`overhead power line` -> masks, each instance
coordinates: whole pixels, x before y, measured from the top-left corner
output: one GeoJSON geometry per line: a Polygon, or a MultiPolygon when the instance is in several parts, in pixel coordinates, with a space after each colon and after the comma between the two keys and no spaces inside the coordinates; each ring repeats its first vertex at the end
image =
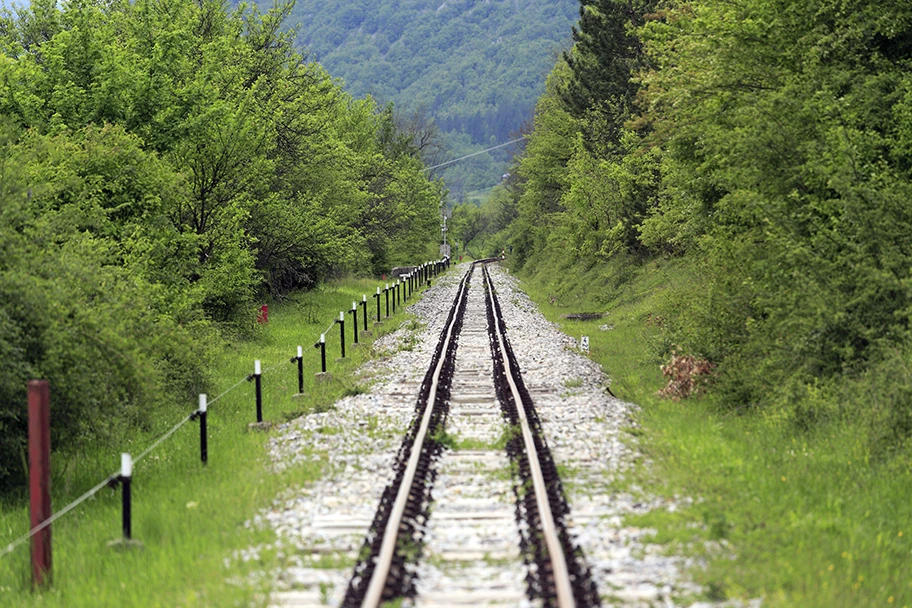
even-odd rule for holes
{"type": "Polygon", "coordinates": [[[521,136],[520,138],[504,143],[479,151],[430,167],[429,167],[424,170],[429,171],[451,164],[455,163],[474,156],[478,155],[516,143],[525,139],[525,136],[521,136]]]}

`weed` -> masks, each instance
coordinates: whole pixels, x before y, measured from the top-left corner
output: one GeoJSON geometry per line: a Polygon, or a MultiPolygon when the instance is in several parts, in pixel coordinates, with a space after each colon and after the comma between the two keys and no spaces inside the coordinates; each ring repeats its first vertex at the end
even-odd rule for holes
{"type": "Polygon", "coordinates": [[[320,603],[325,605],[329,603],[331,593],[334,587],[332,584],[320,581],[319,586],[319,593],[320,603]]]}
{"type": "Polygon", "coordinates": [[[494,443],[485,441],[475,438],[464,438],[457,441],[454,449],[461,450],[494,450],[498,448],[494,443]]]}
{"type": "Polygon", "coordinates": [[[342,394],[346,397],[352,397],[360,395],[369,393],[370,391],[369,387],[363,385],[358,383],[356,383],[350,386],[346,386],[342,394]]]}
{"type": "Polygon", "coordinates": [[[505,424],[498,438],[493,445],[500,450],[504,450],[511,440],[521,436],[522,431],[520,425],[505,424]]]}
{"type": "Polygon", "coordinates": [[[441,426],[431,437],[432,441],[440,445],[445,449],[456,449],[459,443],[456,437],[450,434],[441,426]]]}
{"type": "Polygon", "coordinates": [[[580,378],[573,378],[571,379],[567,379],[562,381],[562,385],[566,388],[570,389],[571,388],[579,388],[583,386],[583,380],[580,378]]]}

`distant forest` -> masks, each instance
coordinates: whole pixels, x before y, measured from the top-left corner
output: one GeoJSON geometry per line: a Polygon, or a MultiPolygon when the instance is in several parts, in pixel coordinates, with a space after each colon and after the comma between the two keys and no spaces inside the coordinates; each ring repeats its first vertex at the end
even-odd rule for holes
{"type": "Polygon", "coordinates": [[[554,64],[555,51],[569,44],[570,27],[578,17],[578,3],[573,0],[412,0],[298,0],[288,23],[299,25],[298,42],[333,75],[343,79],[349,92],[357,97],[370,94],[382,102],[392,101],[408,110],[425,105],[443,131],[467,132],[475,144],[487,144],[492,136],[503,142],[528,119],[543,88],[543,78],[554,64]]]}
{"type": "MultiPolygon", "coordinates": [[[[578,20],[579,3],[574,0],[298,0],[287,24],[298,28],[298,45],[344,83],[347,90],[357,98],[369,94],[382,103],[392,102],[404,113],[424,108],[445,136],[448,157],[457,157],[509,139],[531,118],[535,102],[544,90],[544,78],[553,66],[559,51],[569,47],[571,26],[578,20]]],[[[494,185],[499,180],[510,154],[505,153],[493,158],[483,155],[464,167],[452,167],[444,176],[449,188],[460,193],[494,185]]]]}

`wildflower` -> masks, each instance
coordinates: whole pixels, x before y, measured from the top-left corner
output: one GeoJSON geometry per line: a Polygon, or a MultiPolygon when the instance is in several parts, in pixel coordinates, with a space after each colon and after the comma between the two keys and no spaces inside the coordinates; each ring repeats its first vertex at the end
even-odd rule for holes
{"type": "Polygon", "coordinates": [[[828,571],[833,571],[835,566],[832,564],[831,563],[828,567],[828,571]]]}

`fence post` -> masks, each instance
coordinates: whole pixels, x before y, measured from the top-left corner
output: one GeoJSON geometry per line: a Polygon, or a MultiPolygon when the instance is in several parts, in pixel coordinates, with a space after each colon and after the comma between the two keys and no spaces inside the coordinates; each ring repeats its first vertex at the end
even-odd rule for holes
{"type": "Polygon", "coordinates": [[[392,311],[395,315],[398,296],[399,281],[397,278],[397,283],[394,283],[393,287],[392,300],[392,311]]]}
{"type": "MultiPolygon", "coordinates": [[[[33,380],[28,382],[28,424],[29,446],[30,508],[30,520],[31,528],[35,528],[51,517],[50,473],[49,386],[48,380],[33,380]]],[[[43,587],[50,584],[52,576],[52,559],[51,526],[49,525],[32,535],[31,543],[32,581],[34,588],[43,587]]]]}
{"type": "Polygon", "coordinates": [[[379,285],[376,289],[376,293],[373,297],[376,299],[377,309],[377,318],[376,322],[377,324],[381,323],[381,302],[380,304],[381,291],[379,285]]]}
{"type": "Polygon", "coordinates": [[[303,360],[303,347],[299,345],[297,348],[297,356],[298,378],[298,393],[303,395],[304,389],[303,360]]]}
{"type": "Polygon", "coordinates": [[[344,322],[345,324],[344,315],[344,311],[340,311],[339,318],[337,322],[340,327],[341,349],[341,358],[345,358],[346,355],[345,350],[345,343],[344,322]]]}
{"type": "Polygon", "coordinates": [[[254,364],[255,368],[254,375],[256,403],[256,413],[257,423],[262,423],[262,403],[261,362],[260,360],[255,360],[254,364]]]}
{"type": "Polygon", "coordinates": [[[198,411],[200,427],[200,448],[201,460],[204,465],[207,464],[208,458],[207,425],[207,394],[199,394],[199,407],[198,411]]]}
{"type": "Polygon", "coordinates": [[[353,345],[359,345],[358,326],[358,319],[357,304],[354,300],[352,303],[351,313],[353,318],[352,326],[353,330],[353,345]]]}
{"type": "Polygon", "coordinates": [[[124,539],[128,540],[132,539],[131,497],[131,486],[133,465],[132,456],[128,453],[122,453],[122,460],[120,481],[122,488],[122,528],[124,539]]]}
{"type": "Polygon", "coordinates": [[[369,331],[368,330],[368,320],[367,305],[366,294],[362,294],[362,303],[363,323],[363,327],[365,332],[369,331]]]}
{"type": "Polygon", "coordinates": [[[386,286],[384,290],[386,305],[386,317],[388,318],[390,315],[390,302],[389,287],[389,283],[386,283],[386,286]]]}
{"type": "Polygon", "coordinates": [[[321,334],[320,341],[313,346],[316,348],[320,348],[321,352],[321,373],[324,374],[327,372],[326,361],[325,334],[321,334]]]}

